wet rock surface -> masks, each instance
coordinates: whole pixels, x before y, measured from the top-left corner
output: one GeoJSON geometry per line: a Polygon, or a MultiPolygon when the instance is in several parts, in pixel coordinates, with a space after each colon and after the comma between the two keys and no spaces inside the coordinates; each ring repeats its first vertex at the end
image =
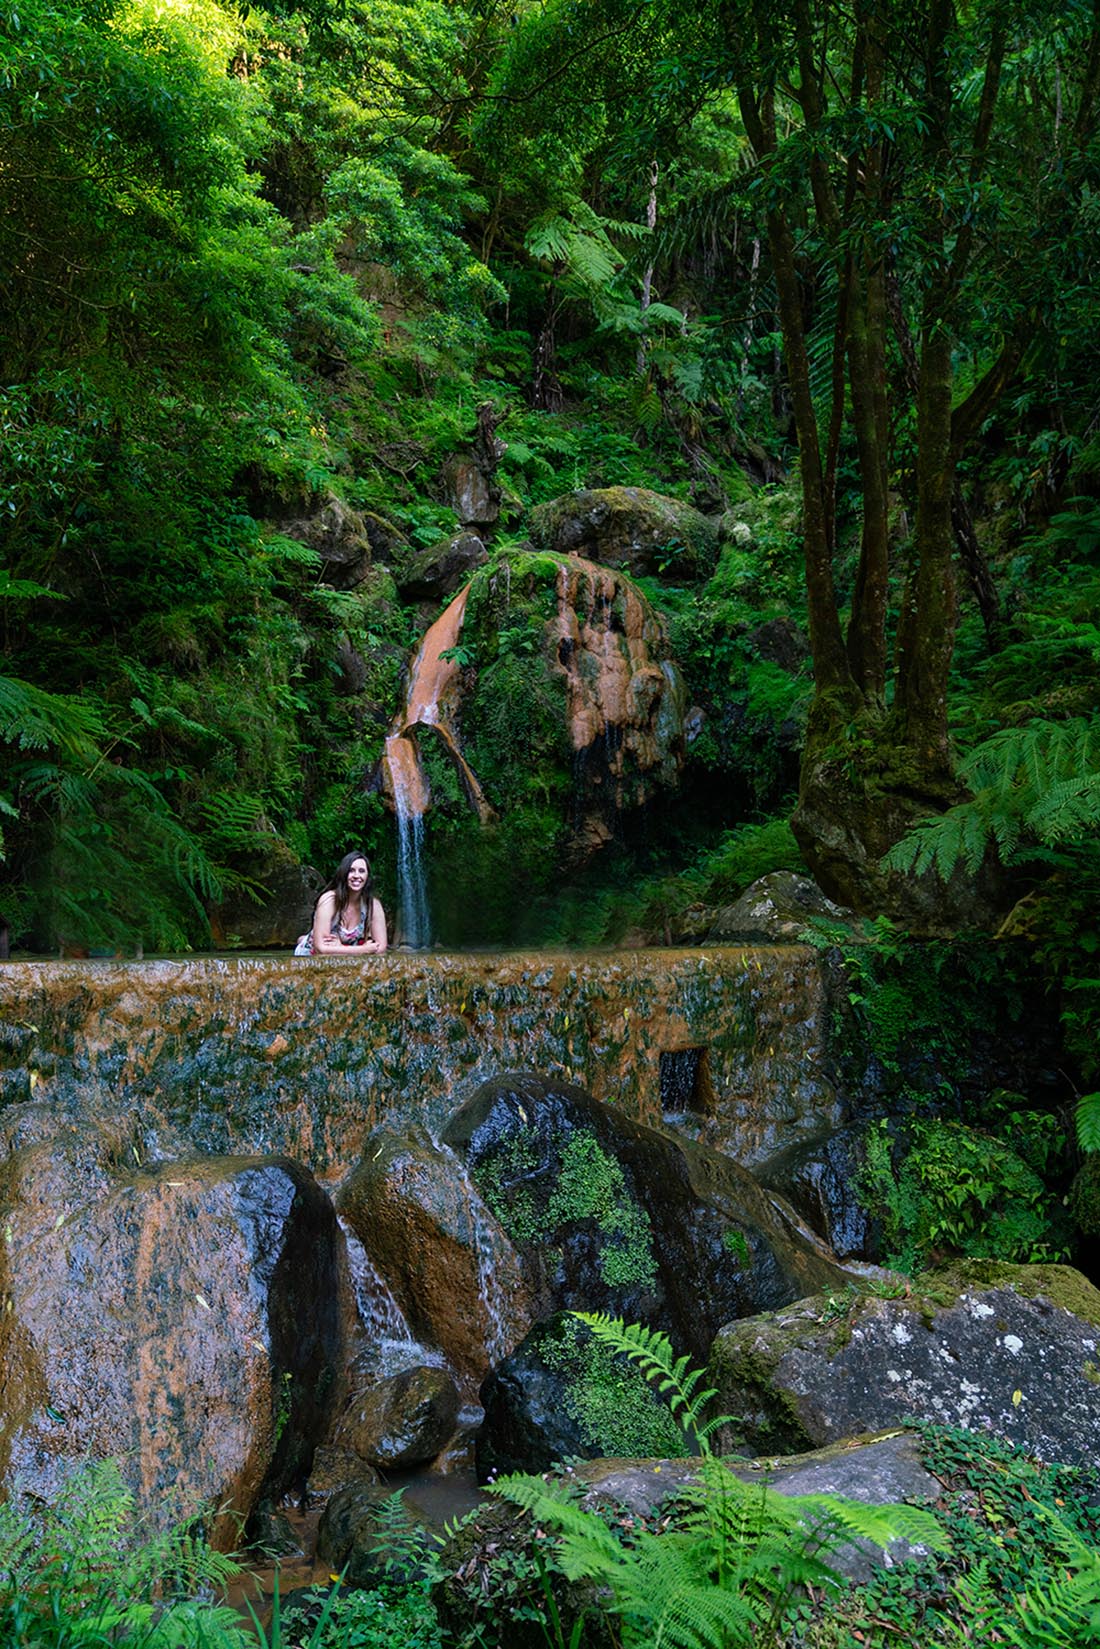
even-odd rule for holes
{"type": "Polygon", "coordinates": [[[485,1417],[477,1437],[477,1475],[481,1481],[510,1472],[542,1472],[560,1461],[591,1457],[604,1451],[590,1445],[576,1416],[570,1412],[567,1380],[560,1370],[548,1367],[539,1350],[556,1326],[555,1322],[538,1325],[529,1337],[493,1371],[481,1391],[485,1417]]]}
{"type": "Polygon", "coordinates": [[[920,1297],[891,1299],[866,1295],[839,1312],[826,1295],[804,1300],[785,1310],[728,1325],[715,1339],[709,1367],[721,1409],[742,1418],[736,1432],[748,1446],[788,1452],[913,1420],[993,1432],[1042,1459],[1070,1464],[1092,1464],[1100,1449],[1100,1294],[1080,1274],[1065,1266],[1013,1266],[975,1260],[922,1280],[920,1297]]]}
{"type": "Polygon", "coordinates": [[[328,1182],[340,1179],[357,1163],[369,1131],[385,1120],[441,1126],[459,1101],[501,1071],[528,1069],[580,1084],[627,1115],[655,1125],[662,1121],[662,1058],[694,1048],[707,1069],[694,1118],[714,1128],[714,1142],[748,1165],[844,1119],[826,1074],[830,1008],[822,960],[806,947],[634,951],[572,956],[549,952],[316,959],[224,957],[142,962],[11,962],[0,970],[0,1145],[10,1149],[21,1118],[38,1104],[59,1115],[133,1114],[142,1162],[190,1154],[285,1154],[305,1163],[328,1182]]]}
{"type": "Polygon", "coordinates": [[[762,1166],[757,1174],[761,1181],[788,1199],[840,1258],[875,1258],[880,1247],[881,1223],[873,1214],[859,1182],[866,1158],[864,1141],[866,1125],[858,1124],[831,1133],[822,1139],[799,1144],[762,1166]]]}
{"type": "Polygon", "coordinates": [[[424,1464],[434,1459],[453,1436],[460,1407],[460,1395],[449,1373],[441,1367],[429,1366],[408,1369],[373,1382],[360,1392],[338,1420],[332,1442],[374,1466],[389,1469],[424,1464]]]}
{"type": "Polygon", "coordinates": [[[367,1248],[416,1338],[440,1349],[471,1395],[492,1364],[519,1342],[531,1324],[530,1297],[518,1259],[498,1225],[452,1155],[435,1144],[424,1130],[414,1127],[399,1132],[382,1130],[368,1139],[362,1161],[337,1192],[336,1203],[340,1215],[367,1248]]]}
{"type": "Polygon", "coordinates": [[[764,1192],[744,1169],[716,1152],[629,1121],[575,1086],[532,1076],[514,1076],[488,1082],[447,1124],[442,1137],[463,1159],[472,1178],[518,1252],[536,1318],[564,1308],[603,1311],[664,1329],[679,1347],[703,1357],[720,1322],[799,1297],[811,1278],[839,1287],[845,1279],[832,1258],[781,1203],[764,1192]]]}
{"type": "Polygon", "coordinates": [[[557,672],[565,679],[567,730],[577,761],[580,806],[587,813],[575,832],[581,845],[587,830],[591,846],[603,845],[600,823],[610,838],[613,814],[644,803],[659,785],[674,787],[678,781],[685,743],[684,724],[687,700],[680,670],[671,654],[663,620],[632,582],[589,560],[570,557],[561,564],[556,577],[557,613],[550,626],[550,642],[557,672]]]}
{"type": "Polygon", "coordinates": [[[4,1392],[3,1471],[33,1493],[50,1499],[68,1471],[83,1458],[118,1457],[144,1508],[165,1521],[201,1505],[217,1509],[211,1537],[230,1546],[256,1501],[304,1481],[313,1447],[328,1425],[342,1349],[337,1301],[337,1228],[330,1203],[305,1169],[279,1158],[173,1162],[145,1172],[117,1155],[125,1133],[71,1125],[71,1134],[19,1149],[7,1162],[4,1179],[4,1290],[7,1306],[0,1332],[0,1383],[4,1392]]]}

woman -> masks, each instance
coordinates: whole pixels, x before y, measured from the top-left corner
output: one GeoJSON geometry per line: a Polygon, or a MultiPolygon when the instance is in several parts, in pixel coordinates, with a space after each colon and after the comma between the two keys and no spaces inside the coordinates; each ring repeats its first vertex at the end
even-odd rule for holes
{"type": "Polygon", "coordinates": [[[380,954],[386,951],[388,942],[385,916],[380,902],[374,897],[368,860],[363,852],[353,851],[342,859],[334,876],[319,895],[315,905],[312,930],[300,938],[294,950],[294,955],[341,954],[350,948],[369,953],[380,954]]]}

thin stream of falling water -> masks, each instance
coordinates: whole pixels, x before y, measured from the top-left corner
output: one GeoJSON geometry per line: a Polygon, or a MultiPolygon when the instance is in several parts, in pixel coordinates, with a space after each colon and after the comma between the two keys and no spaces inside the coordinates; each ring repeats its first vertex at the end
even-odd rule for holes
{"type": "Polygon", "coordinates": [[[471,1218],[478,1269],[478,1287],[486,1318],[486,1351],[490,1367],[495,1367],[511,1350],[507,1328],[505,1293],[499,1281],[496,1264],[495,1232],[486,1215],[480,1196],[471,1188],[470,1204],[471,1218]]]}
{"type": "Polygon", "coordinates": [[[416,1339],[401,1309],[362,1243],[341,1218],[340,1224],[346,1239],[350,1273],[359,1316],[368,1345],[378,1357],[382,1372],[394,1372],[413,1364],[428,1364],[442,1361],[440,1354],[423,1347],[416,1339]]]}
{"type": "Polygon", "coordinates": [[[398,877],[399,937],[401,942],[413,949],[427,948],[431,942],[431,928],[423,850],[423,815],[411,813],[404,807],[401,792],[395,791],[398,844],[397,873],[398,877]]]}
{"type": "Polygon", "coordinates": [[[438,1148],[454,1162],[456,1175],[462,1187],[469,1217],[478,1272],[478,1292],[486,1323],[485,1350],[490,1367],[495,1367],[513,1348],[508,1329],[507,1297],[498,1275],[497,1248],[500,1239],[499,1229],[470,1178],[465,1165],[449,1146],[437,1141],[438,1148]]]}

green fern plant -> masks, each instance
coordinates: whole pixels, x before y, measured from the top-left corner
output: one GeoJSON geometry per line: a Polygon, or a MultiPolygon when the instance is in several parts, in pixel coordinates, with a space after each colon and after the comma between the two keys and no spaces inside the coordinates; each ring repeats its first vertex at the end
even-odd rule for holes
{"type": "Polygon", "coordinates": [[[731,1417],[721,1416],[704,1419],[705,1411],[716,1394],[714,1388],[701,1389],[706,1371],[690,1367],[690,1358],[686,1354],[676,1358],[670,1340],[663,1333],[601,1313],[569,1313],[584,1324],[596,1340],[613,1351],[624,1355],[638,1366],[644,1376],[667,1402],[670,1410],[688,1440],[704,1455],[711,1453],[710,1438],[731,1417]]]}
{"type": "Polygon", "coordinates": [[[937,819],[923,821],[888,852],[883,863],[889,868],[919,874],[932,870],[947,880],[959,865],[976,872],[992,843],[1004,863],[1013,863],[1039,845],[1049,848],[1067,846],[1082,841],[1100,825],[1100,722],[1078,716],[1064,721],[1033,720],[1020,727],[1005,728],[980,744],[959,764],[959,776],[972,796],[937,819]]]}
{"type": "Polygon", "coordinates": [[[1038,1508],[1049,1523],[1064,1564],[1063,1577],[1046,1586],[1029,1589],[1015,1599],[1011,1617],[1001,1624],[1005,1642],[1017,1649],[1086,1649],[1090,1645],[1100,1645],[1100,1551],[1088,1544],[1064,1518],[1042,1507],[1038,1508]]]}
{"type": "Polygon", "coordinates": [[[1075,1119],[1078,1147],[1085,1153],[1100,1151],[1100,1092],[1093,1092],[1081,1096],[1076,1104],[1075,1119]]]}
{"type": "Polygon", "coordinates": [[[0,1505],[0,1643],[47,1649],[207,1649],[248,1649],[256,1643],[233,1608],[203,1599],[221,1595],[241,1571],[234,1558],[214,1551],[185,1524],[157,1532],[144,1527],[115,1462],[87,1465],[68,1479],[51,1505],[13,1498],[0,1505]]]}
{"type": "Polygon", "coordinates": [[[666,1335],[597,1314],[577,1314],[597,1338],[626,1355],[666,1396],[681,1425],[695,1438],[702,1453],[694,1482],[678,1494],[679,1514],[674,1527],[660,1532],[637,1530],[630,1545],[622,1543],[598,1514],[577,1504],[567,1485],[521,1476],[502,1479],[492,1489],[559,1534],[557,1561],[568,1580],[590,1580],[609,1593],[626,1649],[736,1649],[776,1642],[784,1617],[799,1587],[838,1585],[839,1577],[826,1559],[841,1546],[857,1538],[884,1547],[899,1537],[934,1550],[945,1550],[948,1542],[931,1514],[905,1505],[871,1507],[830,1495],[784,1497],[762,1484],[744,1485],[711,1450],[710,1439],[721,1420],[702,1418],[714,1392],[701,1388],[703,1375],[676,1356],[666,1335]]]}

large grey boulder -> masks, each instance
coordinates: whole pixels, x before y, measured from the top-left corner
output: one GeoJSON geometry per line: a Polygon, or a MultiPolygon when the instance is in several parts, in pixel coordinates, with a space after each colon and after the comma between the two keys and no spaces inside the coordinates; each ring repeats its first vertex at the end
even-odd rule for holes
{"type": "MultiPolygon", "coordinates": [[[[875,1508],[902,1502],[934,1504],[942,1494],[942,1484],[923,1466],[918,1437],[912,1431],[895,1431],[887,1435],[847,1440],[840,1444],[787,1458],[727,1459],[725,1464],[743,1483],[763,1484],[782,1496],[833,1495],[875,1508]]],[[[645,1518],[695,1481],[698,1467],[692,1460],[604,1460],[576,1463],[571,1471],[585,1509],[622,1508],[634,1517],[645,1518]]],[[[832,1553],[827,1560],[837,1572],[858,1583],[867,1580],[875,1569],[925,1555],[925,1551],[899,1536],[883,1550],[864,1540],[849,1542],[832,1553]]]]}
{"type": "Polygon", "coordinates": [[[840,923],[852,920],[851,913],[829,900],[811,879],[791,871],[777,871],[758,879],[736,901],[717,912],[708,935],[709,940],[751,940],[759,943],[798,942],[814,917],[840,923]]]}
{"type": "Polygon", "coordinates": [[[686,503],[642,488],[614,487],[605,489],[579,490],[538,506],[531,514],[530,534],[536,548],[578,555],[604,565],[622,569],[633,575],[662,573],[671,568],[675,578],[707,576],[718,556],[719,531],[715,523],[686,503]]]}
{"type": "Polygon", "coordinates": [[[923,1280],[920,1292],[900,1297],[817,1295],[780,1310],[729,1324],[714,1340],[710,1370],[720,1410],[738,1416],[737,1440],[751,1448],[787,1453],[914,1421],[992,1432],[1046,1461],[1090,1465],[1100,1456],[1100,1293],[1079,1273],[1065,1266],[1016,1266],[972,1260],[923,1280]]]}

